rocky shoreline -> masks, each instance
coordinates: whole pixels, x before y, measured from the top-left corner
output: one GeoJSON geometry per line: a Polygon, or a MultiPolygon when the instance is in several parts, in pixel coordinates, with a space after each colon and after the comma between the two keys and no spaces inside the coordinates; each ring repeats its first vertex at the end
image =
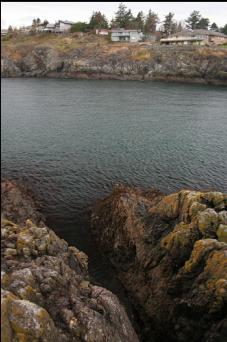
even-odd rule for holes
{"type": "Polygon", "coordinates": [[[139,340],[128,318],[125,310],[115,295],[109,291],[99,286],[92,285],[88,272],[87,256],[75,247],[71,247],[63,240],[57,237],[53,231],[47,227],[33,206],[33,200],[13,182],[6,181],[1,184],[2,191],[1,218],[1,293],[2,303],[1,308],[2,320],[1,333],[2,341],[7,342],[24,341],[28,342],[43,341],[49,342],[84,341],[92,342],[117,341],[127,341],[138,342],[139,340]]]}
{"type": "Polygon", "coordinates": [[[12,181],[1,182],[2,201],[1,207],[2,261],[2,337],[4,342],[25,341],[62,341],[117,342],[133,341],[154,342],[165,341],[168,335],[168,341],[220,342],[224,341],[227,331],[227,195],[217,192],[203,192],[184,190],[167,196],[154,189],[146,191],[122,185],[116,186],[110,195],[98,202],[94,208],[91,219],[92,230],[97,244],[102,252],[109,258],[129,296],[136,313],[140,329],[138,337],[124,308],[114,294],[103,288],[93,284],[88,272],[86,255],[75,247],[71,247],[46,226],[44,218],[36,210],[34,200],[29,192],[12,181]]]}
{"type": "Polygon", "coordinates": [[[101,250],[108,256],[115,268],[120,279],[130,294],[139,316],[144,325],[142,335],[143,341],[165,341],[168,335],[168,341],[214,341],[224,341],[227,335],[227,205],[227,196],[219,192],[202,192],[185,190],[166,196],[157,191],[152,190],[147,192],[121,185],[116,187],[110,195],[98,203],[93,213],[92,221],[93,231],[101,250]]]}
{"type": "Polygon", "coordinates": [[[140,80],[156,80],[193,83],[223,85],[227,85],[227,50],[219,47],[171,46],[149,45],[134,44],[130,45],[124,44],[112,44],[101,41],[96,41],[97,38],[88,38],[92,41],[84,41],[80,42],[74,48],[75,39],[70,37],[64,39],[60,48],[52,43],[38,40],[37,43],[31,42],[17,42],[15,39],[15,44],[7,45],[7,41],[2,43],[1,64],[1,77],[34,77],[57,78],[93,79],[140,80]]]}

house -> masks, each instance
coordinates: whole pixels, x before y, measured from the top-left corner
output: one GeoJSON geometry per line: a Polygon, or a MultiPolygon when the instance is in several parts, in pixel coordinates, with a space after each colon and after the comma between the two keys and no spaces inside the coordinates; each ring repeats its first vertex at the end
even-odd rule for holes
{"type": "Polygon", "coordinates": [[[101,35],[108,35],[110,31],[107,29],[96,29],[96,34],[101,35]]]}
{"type": "Polygon", "coordinates": [[[210,30],[196,29],[198,30],[193,30],[193,35],[194,35],[199,38],[202,38],[205,42],[209,44],[213,44],[217,45],[227,43],[227,35],[226,35],[223,33],[218,32],[210,30]]]}
{"type": "Polygon", "coordinates": [[[1,29],[1,36],[3,36],[7,35],[8,31],[7,29],[1,29]]]}
{"type": "Polygon", "coordinates": [[[119,29],[112,29],[111,32],[111,40],[115,42],[125,41],[130,42],[137,42],[141,41],[143,37],[143,33],[139,30],[130,29],[126,30],[126,29],[121,28],[119,29]]]}
{"type": "Polygon", "coordinates": [[[208,30],[201,29],[197,29],[195,30],[190,30],[192,31],[187,30],[179,32],[176,33],[171,35],[167,38],[161,39],[160,42],[162,44],[177,44],[186,45],[190,44],[203,45],[217,45],[222,44],[227,42],[227,35],[224,34],[219,32],[208,30]]]}
{"type": "Polygon", "coordinates": [[[168,45],[203,45],[205,44],[202,38],[192,37],[184,37],[180,36],[178,37],[174,37],[164,38],[160,39],[160,44],[163,45],[163,44],[168,45]]]}
{"type": "Polygon", "coordinates": [[[75,23],[68,21],[64,21],[60,20],[54,24],[52,23],[47,24],[46,28],[42,30],[45,32],[54,33],[65,33],[70,31],[72,26],[75,23]]]}
{"type": "Polygon", "coordinates": [[[64,32],[68,32],[70,31],[72,26],[74,23],[75,22],[68,21],[64,20],[66,21],[59,20],[58,25],[59,23],[59,32],[64,33],[64,32]]]}
{"type": "Polygon", "coordinates": [[[55,32],[56,24],[50,23],[49,23],[46,25],[46,29],[45,27],[44,32],[53,33],[55,32]]]}

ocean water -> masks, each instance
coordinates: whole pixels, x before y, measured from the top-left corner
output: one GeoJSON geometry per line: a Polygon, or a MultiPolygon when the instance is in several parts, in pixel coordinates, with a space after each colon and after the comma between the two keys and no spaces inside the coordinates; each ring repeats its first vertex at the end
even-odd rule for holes
{"type": "Polygon", "coordinates": [[[56,230],[58,234],[90,255],[97,254],[89,241],[90,233],[85,219],[87,211],[97,199],[107,194],[117,181],[146,188],[155,187],[167,193],[173,192],[183,188],[220,191],[227,192],[227,88],[223,87],[156,82],[44,79],[2,79],[2,104],[1,147],[2,177],[24,181],[31,186],[42,205],[42,210],[46,216],[50,226],[56,230]]]}

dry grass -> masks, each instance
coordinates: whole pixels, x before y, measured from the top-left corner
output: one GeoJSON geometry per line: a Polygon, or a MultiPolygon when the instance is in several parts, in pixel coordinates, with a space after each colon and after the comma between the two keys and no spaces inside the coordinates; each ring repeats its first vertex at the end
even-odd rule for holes
{"type": "MultiPolygon", "coordinates": [[[[65,35],[60,35],[48,34],[44,34],[34,35],[20,35],[11,38],[5,41],[2,38],[2,47],[5,49],[18,49],[29,46],[32,47],[41,45],[55,48],[63,52],[67,52],[76,48],[81,47],[91,47],[96,46],[100,48],[105,50],[110,53],[116,53],[120,51],[129,49],[134,48],[127,43],[114,43],[110,41],[109,37],[104,37],[92,34],[86,34],[81,37],[74,33],[65,35]]],[[[139,47],[136,44],[135,47],[139,47]]]]}
{"type": "MultiPolygon", "coordinates": [[[[115,42],[111,42],[109,37],[105,37],[92,34],[86,34],[82,36],[75,33],[63,35],[48,34],[44,33],[37,35],[21,35],[8,37],[1,40],[2,49],[2,53],[15,61],[19,60],[30,53],[34,48],[39,46],[52,48],[57,51],[61,55],[66,55],[78,49],[83,49],[88,58],[96,55],[107,57],[114,54],[124,56],[133,61],[148,61],[152,59],[153,55],[152,51],[139,43],[115,42]]],[[[226,52],[223,45],[221,48],[202,47],[196,50],[196,55],[203,57],[214,56],[221,59],[227,55],[227,49],[226,52]]]]}
{"type": "Polygon", "coordinates": [[[205,48],[198,49],[198,54],[203,57],[213,56],[215,57],[222,58],[227,56],[227,51],[219,50],[215,48],[203,47],[205,48]]]}
{"type": "Polygon", "coordinates": [[[134,52],[132,56],[135,61],[145,61],[150,60],[152,56],[151,57],[151,52],[146,49],[142,48],[140,48],[138,49],[134,52]]]}
{"type": "Polygon", "coordinates": [[[18,51],[26,49],[27,50],[29,46],[29,50],[33,49],[36,46],[46,46],[51,47],[63,53],[67,53],[76,49],[80,47],[91,47],[96,45],[102,48],[106,47],[110,44],[106,37],[102,37],[91,35],[85,35],[81,37],[77,36],[74,34],[63,35],[45,34],[41,34],[39,35],[22,35],[10,38],[10,39],[1,41],[2,47],[4,51],[9,51],[16,50],[18,51]]]}

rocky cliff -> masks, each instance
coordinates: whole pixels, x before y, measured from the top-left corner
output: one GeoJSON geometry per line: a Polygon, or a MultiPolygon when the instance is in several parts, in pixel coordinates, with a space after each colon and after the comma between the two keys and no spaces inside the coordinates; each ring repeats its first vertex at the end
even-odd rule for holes
{"type": "Polygon", "coordinates": [[[21,190],[12,182],[2,182],[2,207],[1,234],[2,238],[1,253],[2,262],[1,267],[1,314],[2,318],[1,335],[3,342],[34,342],[38,341],[55,342],[73,341],[104,342],[128,341],[139,342],[124,309],[119,302],[116,296],[109,291],[101,287],[92,285],[87,270],[87,256],[75,247],[69,247],[65,241],[57,237],[54,232],[45,225],[42,218],[34,209],[34,201],[28,194],[21,190]]]}
{"type": "Polygon", "coordinates": [[[218,84],[227,85],[227,50],[223,48],[188,46],[183,47],[177,46],[166,46],[142,44],[113,43],[108,41],[104,37],[90,36],[79,38],[72,35],[65,37],[49,35],[40,35],[42,36],[20,37],[12,38],[11,40],[2,42],[1,68],[2,77],[53,77],[76,78],[113,79],[159,80],[163,80],[218,84]]]}
{"type": "Polygon", "coordinates": [[[119,277],[130,294],[141,321],[143,341],[167,341],[222,342],[226,340],[227,330],[227,195],[217,192],[198,192],[185,190],[166,196],[157,191],[144,191],[118,185],[109,196],[99,202],[94,210],[92,217],[93,231],[102,251],[109,257],[117,272],[119,277]]]}

